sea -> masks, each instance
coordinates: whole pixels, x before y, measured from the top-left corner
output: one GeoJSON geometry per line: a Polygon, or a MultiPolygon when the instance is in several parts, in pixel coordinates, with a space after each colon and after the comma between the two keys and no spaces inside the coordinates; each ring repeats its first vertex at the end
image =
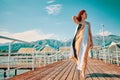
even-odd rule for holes
{"type": "MultiPolygon", "coordinates": [[[[6,61],[7,62],[8,61],[8,57],[6,56],[0,56],[0,66],[3,65],[7,65],[6,61]]],[[[0,80],[5,80],[4,75],[4,69],[0,68],[0,80]]],[[[18,70],[17,71],[17,75],[21,74],[25,72],[29,71],[31,70],[25,69],[27,70],[23,69],[25,70],[20,69],[18,70]]],[[[13,70],[10,70],[10,75],[8,76],[12,77],[15,76],[15,69],[11,69],[13,70]]],[[[14,61],[11,57],[10,61],[13,62],[14,61]]],[[[8,75],[8,71],[6,74],[8,75]]]]}

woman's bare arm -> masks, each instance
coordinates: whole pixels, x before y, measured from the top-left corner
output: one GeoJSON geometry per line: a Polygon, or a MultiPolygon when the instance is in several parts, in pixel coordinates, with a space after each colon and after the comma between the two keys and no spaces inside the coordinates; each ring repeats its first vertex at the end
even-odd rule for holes
{"type": "Polygon", "coordinates": [[[77,26],[79,23],[79,22],[76,16],[72,16],[73,23],[74,22],[77,26]]]}
{"type": "Polygon", "coordinates": [[[88,23],[89,25],[89,34],[90,38],[91,48],[93,48],[93,43],[92,36],[90,23],[88,23]]]}

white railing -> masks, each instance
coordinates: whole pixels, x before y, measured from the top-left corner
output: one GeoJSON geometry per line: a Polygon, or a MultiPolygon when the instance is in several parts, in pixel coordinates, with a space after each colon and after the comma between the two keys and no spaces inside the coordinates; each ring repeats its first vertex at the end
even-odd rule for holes
{"type": "MultiPolygon", "coordinates": [[[[109,47],[108,49],[99,50],[95,50],[91,51],[93,52],[93,58],[99,59],[104,61],[105,63],[116,64],[118,66],[120,66],[120,51],[118,50],[110,51],[109,47]]],[[[91,53],[90,52],[90,54],[91,54],[91,53]]]]}
{"type": "Polygon", "coordinates": [[[39,59],[37,63],[39,63],[39,65],[43,63],[43,66],[47,66],[45,65],[49,64],[59,61],[64,60],[69,58],[69,52],[55,51],[47,52],[49,51],[45,52],[46,51],[38,53],[37,54],[37,59],[39,59]],[[39,56],[40,55],[42,56],[39,56]]]}
{"type": "MultiPolygon", "coordinates": [[[[11,63],[10,61],[11,57],[12,52],[11,54],[11,48],[12,46],[11,45],[15,42],[17,41],[20,42],[26,43],[32,45],[30,44],[34,44],[32,43],[21,40],[7,37],[3,36],[0,36],[1,39],[10,40],[12,42],[9,42],[8,48],[9,46],[8,50],[9,48],[8,52],[7,56],[8,55],[7,59],[8,57],[8,61],[6,62],[7,64],[7,70],[5,71],[4,72],[5,75],[7,71],[8,72],[7,77],[8,79],[10,76],[10,71],[13,70],[9,68],[11,68],[10,62],[11,63]]],[[[32,57],[33,57],[33,61],[32,61],[34,65],[34,51],[32,54],[33,54],[32,57]]],[[[34,70],[34,66],[33,64],[32,66],[32,70],[34,70]]],[[[17,69],[19,68],[14,68],[17,69]]],[[[13,62],[14,62],[14,61],[13,60],[13,62]]],[[[1,72],[0,71],[0,73],[1,73],[1,72]]]]}
{"type": "MultiPolygon", "coordinates": [[[[12,41],[9,43],[9,51],[5,57],[7,57],[8,61],[6,62],[1,62],[0,65],[2,64],[3,65],[4,63],[8,65],[6,65],[7,67],[6,69],[8,70],[4,70],[4,73],[3,71],[1,72],[0,73],[2,73],[6,74],[7,78],[6,76],[6,79],[12,76],[10,76],[10,71],[16,70],[15,71],[15,73],[17,73],[16,71],[21,68],[30,67],[31,65],[31,69],[34,70],[36,66],[37,67],[46,66],[46,65],[51,64],[55,62],[67,59],[69,59],[69,51],[53,51],[47,52],[49,51],[45,52],[47,51],[41,51],[38,53],[33,50],[33,52],[28,54],[28,53],[12,53],[11,50],[12,45],[11,47],[11,45],[16,41],[27,43],[31,45],[32,44],[34,43],[31,43],[24,41],[16,39],[10,38],[4,36],[0,36],[0,38],[10,40],[12,41]],[[10,67],[14,66],[16,65],[19,67],[12,68],[10,67]],[[12,55],[14,54],[14,56],[12,55]],[[14,61],[11,61],[12,60],[14,61]]],[[[36,44],[32,47],[34,48],[39,44],[36,44]]]]}

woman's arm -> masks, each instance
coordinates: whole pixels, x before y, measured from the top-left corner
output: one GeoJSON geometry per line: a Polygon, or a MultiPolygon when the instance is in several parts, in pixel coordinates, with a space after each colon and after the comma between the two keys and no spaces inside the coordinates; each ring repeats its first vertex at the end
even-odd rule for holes
{"type": "Polygon", "coordinates": [[[73,23],[74,22],[77,26],[79,23],[79,22],[76,16],[72,16],[73,23]]]}
{"type": "Polygon", "coordinates": [[[89,31],[90,41],[90,45],[92,49],[93,47],[93,43],[92,36],[90,23],[88,23],[89,25],[89,31]]]}

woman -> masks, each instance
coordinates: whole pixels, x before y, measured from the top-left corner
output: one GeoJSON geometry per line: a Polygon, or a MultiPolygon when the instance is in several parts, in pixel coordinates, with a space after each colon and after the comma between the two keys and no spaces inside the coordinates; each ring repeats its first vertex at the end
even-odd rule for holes
{"type": "Polygon", "coordinates": [[[70,58],[72,58],[77,64],[77,69],[80,70],[80,78],[81,80],[85,80],[85,72],[87,64],[87,60],[89,48],[90,50],[93,46],[92,37],[90,26],[90,23],[86,21],[85,21],[87,17],[86,11],[85,10],[81,10],[78,15],[76,18],[76,16],[72,16],[72,18],[75,24],[77,25],[75,35],[72,43],[71,52],[70,58]]]}

